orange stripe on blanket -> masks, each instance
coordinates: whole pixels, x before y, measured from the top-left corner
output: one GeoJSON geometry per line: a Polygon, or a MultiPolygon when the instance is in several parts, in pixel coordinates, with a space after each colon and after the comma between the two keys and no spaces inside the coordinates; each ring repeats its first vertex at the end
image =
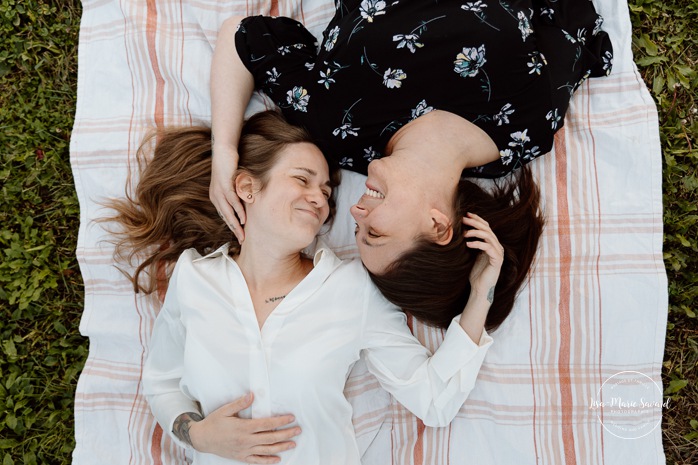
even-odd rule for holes
{"type": "Polygon", "coordinates": [[[158,128],[162,127],[164,120],[164,81],[159,64],[156,51],[156,36],[158,20],[157,15],[156,0],[147,0],[147,14],[146,37],[148,50],[148,54],[155,77],[156,81],[156,93],[154,119],[155,123],[158,128]]]}
{"type": "MultiPolygon", "coordinates": [[[[565,464],[572,465],[576,464],[572,410],[573,400],[571,388],[569,368],[571,351],[570,346],[571,327],[570,316],[570,291],[571,245],[570,235],[560,233],[559,237],[560,267],[560,302],[558,310],[560,319],[560,344],[558,361],[560,384],[562,423],[562,436],[565,460],[565,464]]],[[[565,130],[557,132],[555,139],[557,197],[558,223],[567,226],[558,228],[563,231],[569,228],[569,211],[567,195],[568,182],[565,137],[565,130]]]]}
{"type": "Polygon", "coordinates": [[[423,438],[425,427],[424,423],[420,419],[416,418],[417,434],[417,438],[415,444],[413,455],[414,463],[415,465],[424,464],[423,438]]]}
{"type": "Polygon", "coordinates": [[[162,465],[162,446],[161,444],[163,435],[163,431],[160,425],[156,422],[152,436],[151,449],[151,457],[154,465],[162,465]]]}

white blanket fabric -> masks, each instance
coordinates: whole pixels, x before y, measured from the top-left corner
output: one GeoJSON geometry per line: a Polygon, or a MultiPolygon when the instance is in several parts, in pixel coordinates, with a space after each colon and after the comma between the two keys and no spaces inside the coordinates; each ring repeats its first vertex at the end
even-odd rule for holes
{"type": "MultiPolygon", "coordinates": [[[[474,391],[449,428],[429,429],[381,390],[360,363],[352,373],[345,392],[355,406],[354,424],[366,465],[400,464],[664,464],[661,436],[661,374],[667,306],[667,284],[662,259],[661,163],[656,109],[633,63],[630,48],[631,28],[625,0],[595,1],[613,41],[616,57],[612,76],[588,81],[575,93],[565,127],[556,138],[555,152],[531,163],[543,190],[547,223],[534,270],[510,317],[493,335],[496,342],[488,354],[474,391]]],[[[105,214],[99,203],[105,198],[123,196],[128,171],[134,167],[136,148],[151,127],[209,122],[209,67],[217,31],[223,20],[232,15],[266,14],[294,16],[319,35],[334,11],[332,0],[84,0],[79,51],[78,104],[71,146],[71,161],[81,208],[81,224],[77,254],[85,283],[85,309],[79,331],[91,340],[89,357],[78,384],[75,411],[76,448],[72,457],[75,465],[170,464],[186,463],[185,455],[156,424],[141,393],[140,375],[158,305],[155,299],[134,295],[130,284],[114,266],[108,232],[93,221],[105,214]]],[[[340,213],[329,240],[341,256],[355,255],[348,205],[360,195],[364,183],[359,175],[347,174],[341,190],[340,213]]],[[[413,331],[426,346],[436,348],[444,334],[413,321],[413,331]]]]}

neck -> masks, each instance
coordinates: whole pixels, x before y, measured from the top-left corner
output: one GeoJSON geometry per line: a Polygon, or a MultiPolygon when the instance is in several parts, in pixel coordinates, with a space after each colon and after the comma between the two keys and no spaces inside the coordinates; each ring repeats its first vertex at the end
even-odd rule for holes
{"type": "Polygon", "coordinates": [[[285,250],[268,241],[255,242],[252,234],[248,234],[241,247],[240,253],[235,259],[243,274],[249,288],[252,293],[265,291],[286,293],[285,289],[291,289],[308,274],[312,268],[312,261],[303,257],[298,250],[285,250]]]}
{"type": "Polygon", "coordinates": [[[386,154],[396,154],[404,149],[413,156],[432,167],[428,171],[434,170],[444,173],[455,173],[458,178],[464,169],[480,166],[495,160],[499,157],[498,149],[490,137],[483,131],[472,123],[459,116],[452,113],[437,110],[417,118],[401,128],[391,139],[386,147],[386,154]]]}

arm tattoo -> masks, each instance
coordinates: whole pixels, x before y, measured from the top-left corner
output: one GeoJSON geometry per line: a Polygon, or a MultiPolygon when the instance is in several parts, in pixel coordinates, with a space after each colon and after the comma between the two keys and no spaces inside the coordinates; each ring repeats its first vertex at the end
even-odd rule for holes
{"type": "Polygon", "coordinates": [[[174,422],[172,432],[177,438],[189,446],[193,447],[189,431],[190,431],[190,423],[203,420],[203,416],[195,412],[187,412],[189,413],[184,413],[178,416],[174,422]]]}
{"type": "Polygon", "coordinates": [[[494,286],[490,288],[488,292],[487,299],[490,304],[492,304],[494,299],[494,292],[495,288],[494,286]]]}

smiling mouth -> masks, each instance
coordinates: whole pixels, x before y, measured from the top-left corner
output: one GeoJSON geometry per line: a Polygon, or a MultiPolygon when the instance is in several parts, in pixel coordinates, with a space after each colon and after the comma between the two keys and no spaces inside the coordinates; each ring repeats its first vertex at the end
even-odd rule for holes
{"type": "Polygon", "coordinates": [[[317,219],[321,218],[320,217],[319,213],[315,211],[312,210],[299,208],[298,210],[305,213],[309,214],[313,216],[317,219]]]}
{"type": "Polygon", "coordinates": [[[369,197],[380,199],[384,199],[385,195],[379,192],[374,190],[367,187],[364,195],[365,195],[369,197]]]}

